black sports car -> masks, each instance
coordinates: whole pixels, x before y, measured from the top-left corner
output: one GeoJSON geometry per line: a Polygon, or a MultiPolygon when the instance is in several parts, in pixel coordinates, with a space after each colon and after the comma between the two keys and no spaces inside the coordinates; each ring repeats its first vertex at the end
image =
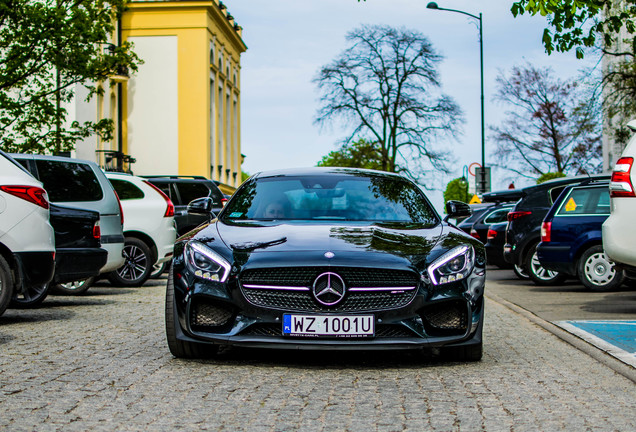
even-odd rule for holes
{"type": "MultiPolygon", "coordinates": [[[[377,171],[339,168],[311,168],[306,169],[264,172],[254,175],[238,189],[217,218],[178,239],[167,287],[166,304],[166,329],[169,348],[175,357],[198,357],[212,354],[221,345],[307,349],[363,349],[436,348],[461,360],[480,360],[482,355],[483,299],[485,277],[485,253],[482,243],[443,221],[417,185],[401,176],[377,171]]],[[[189,211],[200,213],[210,212],[213,204],[209,198],[201,198],[190,203],[189,211]]],[[[449,217],[465,216],[471,213],[466,203],[448,202],[449,217]]]]}

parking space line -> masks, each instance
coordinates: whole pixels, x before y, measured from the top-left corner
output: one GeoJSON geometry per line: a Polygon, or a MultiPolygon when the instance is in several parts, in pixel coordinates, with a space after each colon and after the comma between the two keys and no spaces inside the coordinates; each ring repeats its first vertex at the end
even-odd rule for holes
{"type": "Polygon", "coordinates": [[[560,321],[554,322],[554,324],[586,341],[632,367],[636,367],[636,321],[614,320],[600,320],[580,321],[560,321]]]}

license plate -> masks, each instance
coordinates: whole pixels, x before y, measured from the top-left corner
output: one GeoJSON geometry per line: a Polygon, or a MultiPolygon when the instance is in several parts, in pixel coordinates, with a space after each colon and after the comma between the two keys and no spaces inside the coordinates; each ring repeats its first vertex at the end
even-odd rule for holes
{"type": "Polygon", "coordinates": [[[369,337],[374,335],[374,326],[375,320],[373,315],[330,316],[324,315],[302,315],[284,314],[283,319],[283,335],[289,336],[322,337],[328,336],[333,337],[369,337]]]}

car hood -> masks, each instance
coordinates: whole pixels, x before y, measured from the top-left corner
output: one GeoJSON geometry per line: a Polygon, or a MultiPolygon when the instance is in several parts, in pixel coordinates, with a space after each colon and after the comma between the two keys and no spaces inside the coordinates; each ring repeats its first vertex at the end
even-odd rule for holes
{"type": "Polygon", "coordinates": [[[219,221],[199,233],[196,237],[204,238],[212,233],[215,226],[219,238],[225,244],[227,252],[232,254],[233,263],[240,266],[248,264],[268,266],[285,265],[354,265],[364,267],[374,267],[381,263],[383,267],[410,268],[422,268],[433,257],[440,255],[434,252],[445,227],[441,224],[428,228],[409,226],[403,224],[387,225],[372,224],[360,225],[306,224],[226,224],[219,221]]]}

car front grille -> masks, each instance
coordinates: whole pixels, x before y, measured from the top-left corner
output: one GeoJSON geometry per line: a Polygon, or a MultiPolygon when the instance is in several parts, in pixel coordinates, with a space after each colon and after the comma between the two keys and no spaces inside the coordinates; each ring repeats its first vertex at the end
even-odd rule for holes
{"type": "Polygon", "coordinates": [[[285,268],[261,269],[245,271],[240,277],[241,292],[249,302],[257,306],[286,311],[307,312],[358,312],[396,309],[408,305],[416,295],[419,278],[415,272],[385,269],[338,268],[304,267],[306,268],[285,268]],[[341,277],[347,287],[347,291],[342,301],[332,306],[323,305],[317,301],[311,291],[315,278],[326,272],[335,273],[341,277]]]}

